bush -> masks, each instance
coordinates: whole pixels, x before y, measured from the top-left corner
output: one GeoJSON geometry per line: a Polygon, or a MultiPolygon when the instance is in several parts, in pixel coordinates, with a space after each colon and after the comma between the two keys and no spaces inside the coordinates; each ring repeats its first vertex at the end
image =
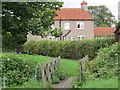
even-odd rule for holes
{"type": "MultiPolygon", "coordinates": [[[[28,60],[23,60],[19,57],[18,56],[14,56],[10,55],[11,56],[4,56],[0,58],[0,63],[2,63],[2,69],[1,71],[2,75],[0,75],[0,77],[6,77],[7,80],[6,81],[7,86],[16,85],[21,85],[26,81],[27,81],[32,78],[33,79],[34,77],[35,67],[37,64],[36,62],[32,61],[29,62],[28,60]]],[[[41,79],[41,73],[39,69],[38,71],[39,71],[37,76],[39,77],[36,79],[41,79]]]]}
{"type": "Polygon", "coordinates": [[[77,59],[83,58],[84,56],[88,55],[90,59],[92,59],[97,55],[98,49],[110,46],[111,45],[115,42],[113,39],[99,39],[101,40],[97,39],[99,40],[91,40],[75,41],[53,41],[43,40],[38,42],[32,41],[26,42],[24,45],[24,51],[27,52],[25,51],[31,52],[31,51],[36,53],[37,54],[44,55],[53,56],[51,57],[61,56],[62,58],[77,59]]]}
{"type": "Polygon", "coordinates": [[[59,71],[61,70],[56,70],[52,75],[52,84],[56,84],[60,82],[62,80],[63,80],[68,77],[67,73],[63,72],[59,71]]]}
{"type": "Polygon", "coordinates": [[[120,44],[116,43],[111,46],[107,48],[100,49],[97,55],[94,60],[90,61],[87,66],[87,72],[89,72],[89,74],[93,75],[94,78],[109,78],[115,76],[115,75],[118,76],[120,70],[118,68],[118,60],[120,57],[119,58],[120,52],[119,53],[120,48],[120,44]]]}

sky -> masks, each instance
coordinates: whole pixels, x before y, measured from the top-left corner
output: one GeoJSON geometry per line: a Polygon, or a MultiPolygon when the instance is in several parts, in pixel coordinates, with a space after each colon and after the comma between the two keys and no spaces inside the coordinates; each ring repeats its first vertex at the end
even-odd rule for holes
{"type": "MultiPolygon", "coordinates": [[[[120,0],[85,0],[88,4],[88,6],[94,5],[92,6],[104,5],[108,7],[112,13],[114,16],[115,14],[115,18],[118,19],[118,3],[120,0]]],[[[64,2],[64,6],[62,7],[67,8],[81,8],[81,2],[84,0],[60,0],[64,2]]]]}

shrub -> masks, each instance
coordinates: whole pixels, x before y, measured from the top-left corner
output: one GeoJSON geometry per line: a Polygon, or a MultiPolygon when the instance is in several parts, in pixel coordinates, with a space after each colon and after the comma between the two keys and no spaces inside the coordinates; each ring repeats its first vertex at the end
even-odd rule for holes
{"type": "MultiPolygon", "coordinates": [[[[23,60],[19,57],[18,56],[14,56],[10,55],[11,56],[4,56],[0,58],[0,63],[2,63],[2,69],[1,71],[2,75],[0,77],[5,77],[7,78],[6,82],[7,86],[16,85],[21,85],[26,81],[27,81],[31,78],[33,79],[34,77],[35,67],[37,64],[36,62],[32,61],[29,62],[28,60],[23,60]]],[[[41,79],[41,73],[39,69],[38,71],[39,71],[37,76],[39,77],[36,79],[41,79]]]]}
{"type": "Polygon", "coordinates": [[[97,55],[98,49],[110,46],[111,45],[115,42],[113,39],[100,39],[95,40],[91,40],[75,41],[52,41],[44,40],[37,42],[33,41],[29,41],[24,44],[24,51],[30,51],[28,52],[32,51],[36,53],[37,54],[44,55],[53,56],[51,57],[61,56],[63,58],[75,59],[79,59],[87,55],[88,55],[90,59],[92,59],[97,55]]]}
{"type": "Polygon", "coordinates": [[[68,77],[67,73],[63,72],[59,71],[61,70],[56,70],[52,75],[52,84],[56,84],[60,82],[62,80],[63,80],[68,77]]]}
{"type": "Polygon", "coordinates": [[[35,43],[35,41],[29,41],[25,43],[24,46],[24,48],[25,46],[24,51],[28,52],[32,52],[35,51],[35,46],[36,48],[35,43]]]}
{"type": "Polygon", "coordinates": [[[104,48],[100,49],[97,55],[94,60],[90,61],[87,66],[87,72],[88,70],[89,74],[92,74],[94,78],[108,78],[116,75],[117,76],[119,72],[117,71],[119,71],[118,66],[118,61],[120,53],[119,51],[120,49],[120,44],[116,43],[111,46],[106,48],[104,48]]]}

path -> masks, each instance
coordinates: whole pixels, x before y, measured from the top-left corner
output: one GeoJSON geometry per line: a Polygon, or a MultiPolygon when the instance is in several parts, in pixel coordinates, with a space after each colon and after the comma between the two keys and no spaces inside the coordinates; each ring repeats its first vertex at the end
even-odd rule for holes
{"type": "Polygon", "coordinates": [[[72,88],[72,82],[77,78],[73,77],[70,77],[62,81],[58,84],[54,84],[53,87],[54,88],[72,88]]]}

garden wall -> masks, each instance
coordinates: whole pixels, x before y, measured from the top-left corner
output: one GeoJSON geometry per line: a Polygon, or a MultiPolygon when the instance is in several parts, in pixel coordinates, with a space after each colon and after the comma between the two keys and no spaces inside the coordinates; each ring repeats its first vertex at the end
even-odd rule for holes
{"type": "Polygon", "coordinates": [[[112,39],[98,39],[96,40],[90,40],[74,41],[56,41],[44,40],[36,42],[34,41],[29,41],[24,44],[24,51],[27,52],[33,52],[40,55],[46,55],[54,57],[59,56],[61,56],[63,58],[75,59],[79,59],[87,55],[88,55],[90,59],[93,59],[96,55],[98,51],[98,49],[110,46],[111,45],[116,41],[112,39]]]}

